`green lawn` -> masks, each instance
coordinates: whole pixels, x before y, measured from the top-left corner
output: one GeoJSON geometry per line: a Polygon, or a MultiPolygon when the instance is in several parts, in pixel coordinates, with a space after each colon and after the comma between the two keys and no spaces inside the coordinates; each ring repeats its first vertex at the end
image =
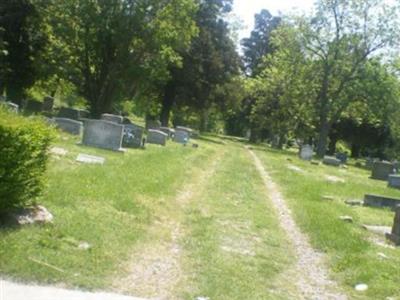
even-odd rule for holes
{"type": "Polygon", "coordinates": [[[400,191],[388,188],[386,182],[369,179],[370,171],[357,168],[350,166],[347,170],[323,165],[318,166],[299,160],[293,152],[284,152],[258,147],[256,151],[273,178],[280,186],[294,214],[296,221],[303,231],[309,235],[313,246],[327,254],[330,266],[335,279],[344,286],[352,297],[356,299],[383,299],[400,295],[400,254],[399,249],[393,249],[380,246],[372,241],[385,239],[362,229],[361,224],[392,226],[394,213],[387,209],[379,209],[363,207],[349,207],[343,201],[350,199],[363,199],[364,193],[373,193],[391,196],[400,197],[400,191]],[[364,293],[357,293],[352,289],[356,283],[368,283],[369,289],[364,293]],[[353,216],[354,223],[345,223],[337,218],[344,215],[353,216]],[[335,176],[345,181],[333,183],[327,180],[325,176],[335,176]],[[331,196],[335,199],[331,201],[323,200],[322,196],[331,196]],[[298,166],[302,171],[293,171],[289,167],[298,166]],[[389,258],[382,258],[380,253],[384,254],[389,258]]]}

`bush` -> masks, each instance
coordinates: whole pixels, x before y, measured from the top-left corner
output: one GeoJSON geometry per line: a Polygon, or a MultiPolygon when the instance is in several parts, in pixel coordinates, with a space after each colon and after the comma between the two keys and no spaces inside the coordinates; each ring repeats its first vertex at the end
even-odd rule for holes
{"type": "Polygon", "coordinates": [[[38,118],[26,118],[6,110],[0,106],[0,212],[32,204],[42,191],[44,186],[44,175],[48,158],[48,150],[53,137],[53,131],[45,122],[38,118]]]}

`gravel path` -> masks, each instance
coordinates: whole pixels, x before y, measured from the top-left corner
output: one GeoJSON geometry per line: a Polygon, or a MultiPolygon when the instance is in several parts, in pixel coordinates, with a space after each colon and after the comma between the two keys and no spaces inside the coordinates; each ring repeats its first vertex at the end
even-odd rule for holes
{"type": "Polygon", "coordinates": [[[293,244],[297,256],[296,271],[296,284],[304,299],[314,299],[318,300],[325,299],[347,299],[347,297],[339,292],[336,283],[328,278],[328,271],[323,261],[325,256],[322,253],[318,252],[311,247],[307,236],[300,231],[293,218],[291,212],[277,186],[273,181],[263,166],[260,160],[252,150],[248,149],[254,160],[254,163],[261,176],[271,200],[278,214],[279,220],[282,227],[293,244]]]}

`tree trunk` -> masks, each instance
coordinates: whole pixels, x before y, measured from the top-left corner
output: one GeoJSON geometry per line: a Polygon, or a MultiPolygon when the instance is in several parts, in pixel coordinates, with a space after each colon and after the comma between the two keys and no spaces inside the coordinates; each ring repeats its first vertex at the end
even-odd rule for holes
{"type": "Polygon", "coordinates": [[[169,124],[170,114],[170,113],[174,104],[175,94],[175,85],[173,82],[169,82],[165,87],[164,94],[164,96],[162,100],[162,106],[160,114],[160,121],[163,127],[168,127],[169,124]]]}
{"type": "Polygon", "coordinates": [[[330,125],[327,120],[323,120],[325,121],[321,122],[318,140],[317,147],[317,156],[321,158],[326,154],[327,147],[327,143],[330,129],[330,125]]]}
{"type": "Polygon", "coordinates": [[[208,128],[208,115],[209,113],[207,109],[203,109],[201,112],[200,121],[200,131],[202,132],[206,132],[208,128]]]}
{"type": "Polygon", "coordinates": [[[329,155],[333,155],[336,151],[336,148],[337,138],[333,136],[330,136],[329,140],[328,151],[329,155]]]}
{"type": "Polygon", "coordinates": [[[351,147],[351,157],[354,158],[359,158],[360,156],[361,147],[357,144],[355,144],[353,143],[351,147]]]}
{"type": "Polygon", "coordinates": [[[10,101],[11,101],[17,104],[21,107],[22,106],[25,95],[24,90],[22,86],[16,82],[9,84],[6,86],[7,96],[7,100],[10,101]]]}

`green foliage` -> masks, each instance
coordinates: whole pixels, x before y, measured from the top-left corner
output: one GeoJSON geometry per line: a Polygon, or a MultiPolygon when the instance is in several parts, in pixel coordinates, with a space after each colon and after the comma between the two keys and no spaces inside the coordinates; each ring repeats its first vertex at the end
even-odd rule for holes
{"type": "Polygon", "coordinates": [[[44,186],[44,174],[48,157],[48,148],[53,137],[52,130],[41,120],[32,118],[28,119],[9,112],[0,107],[0,177],[1,181],[0,190],[0,211],[2,212],[6,210],[31,204],[42,191],[44,186]]]}

